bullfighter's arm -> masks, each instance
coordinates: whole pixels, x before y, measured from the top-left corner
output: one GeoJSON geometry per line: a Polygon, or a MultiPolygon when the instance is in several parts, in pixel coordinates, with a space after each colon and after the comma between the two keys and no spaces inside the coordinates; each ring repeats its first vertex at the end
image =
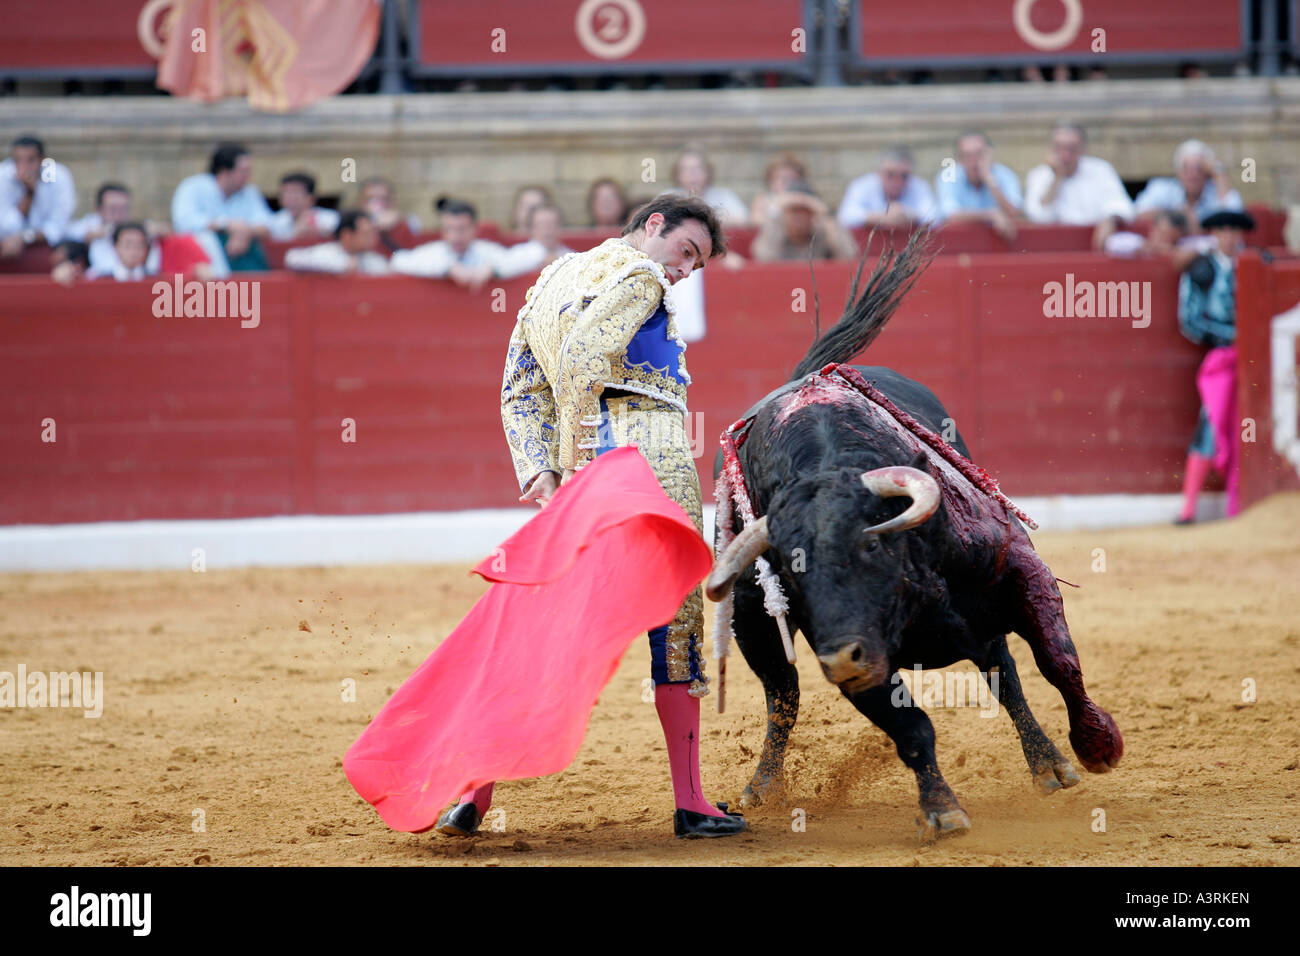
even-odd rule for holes
{"type": "Polygon", "coordinates": [[[555,386],[559,427],[559,464],[566,469],[575,469],[581,457],[581,450],[596,447],[600,413],[599,396],[612,373],[612,362],[628,345],[641,326],[659,307],[664,291],[658,279],[648,271],[636,271],[593,299],[580,316],[566,338],[559,357],[555,386]]]}
{"type": "Polygon", "coordinates": [[[522,323],[517,323],[510,340],[501,391],[501,413],[506,437],[521,492],[526,492],[533,480],[544,471],[560,472],[558,460],[558,435],[556,427],[556,408],[551,386],[525,338],[522,323]]]}

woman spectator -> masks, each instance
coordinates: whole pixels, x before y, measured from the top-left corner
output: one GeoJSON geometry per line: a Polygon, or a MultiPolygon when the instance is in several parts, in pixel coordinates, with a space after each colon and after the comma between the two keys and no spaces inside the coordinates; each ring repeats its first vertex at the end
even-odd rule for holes
{"type": "Polygon", "coordinates": [[[711,206],[724,226],[743,226],[748,224],[749,211],[736,193],[730,189],[713,184],[713,168],[706,155],[699,149],[688,149],[679,156],[673,165],[673,175],[676,187],[666,192],[696,196],[702,199],[711,206]]]}
{"type": "Polygon", "coordinates": [[[610,178],[601,178],[594,181],[588,189],[586,200],[589,224],[594,228],[608,228],[621,229],[627,221],[630,212],[627,194],[618,182],[610,178]]]}
{"type": "Polygon", "coordinates": [[[792,152],[783,152],[769,162],[765,171],[766,192],[759,193],[752,202],[750,212],[751,221],[755,224],[761,226],[765,223],[769,214],[774,218],[780,218],[780,209],[773,204],[774,197],[788,190],[794,182],[808,182],[806,165],[792,152]]]}
{"type": "Polygon", "coordinates": [[[750,251],[754,261],[784,261],[806,259],[855,258],[856,252],[854,240],[837,222],[827,206],[805,181],[795,181],[784,191],[775,195],[771,202],[775,215],[766,217],[750,251]]]}
{"type": "Polygon", "coordinates": [[[515,235],[528,235],[530,222],[533,210],[542,206],[554,206],[554,199],[549,189],[540,185],[526,185],[517,190],[514,198],[511,228],[515,235]]]}

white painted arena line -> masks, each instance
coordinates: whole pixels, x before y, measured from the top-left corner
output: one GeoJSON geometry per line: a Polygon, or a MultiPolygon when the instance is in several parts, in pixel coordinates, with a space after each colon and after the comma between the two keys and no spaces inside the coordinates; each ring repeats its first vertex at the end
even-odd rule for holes
{"type": "MultiPolygon", "coordinates": [[[[0,572],[190,569],[200,547],[206,568],[270,566],[325,566],[400,563],[478,562],[532,517],[532,510],[516,508],[358,516],[286,516],[217,520],[112,522],[57,525],[0,526],[0,572]]],[[[1169,524],[1182,504],[1180,495],[1103,495],[1011,498],[1040,525],[1042,531],[1083,530],[1169,524]]],[[[1224,495],[1202,494],[1198,516],[1203,521],[1223,516],[1224,495]]],[[[704,510],[706,540],[712,542],[715,507],[709,503],[704,510]]]]}

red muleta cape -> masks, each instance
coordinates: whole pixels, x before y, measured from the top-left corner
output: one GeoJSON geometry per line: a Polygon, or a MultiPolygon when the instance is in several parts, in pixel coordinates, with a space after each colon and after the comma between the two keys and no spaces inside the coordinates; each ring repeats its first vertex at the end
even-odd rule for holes
{"type": "Polygon", "coordinates": [[[433,827],[441,810],[462,793],[491,781],[536,777],[560,771],[570,763],[581,745],[591,711],[631,642],[641,633],[671,620],[683,600],[711,569],[713,554],[684,510],[667,496],[637,449],[628,446],[602,454],[582,469],[529,522],[472,570],[494,583],[463,620],[389,700],[347,752],[343,764],[348,779],[393,830],[418,833],[433,827]]]}

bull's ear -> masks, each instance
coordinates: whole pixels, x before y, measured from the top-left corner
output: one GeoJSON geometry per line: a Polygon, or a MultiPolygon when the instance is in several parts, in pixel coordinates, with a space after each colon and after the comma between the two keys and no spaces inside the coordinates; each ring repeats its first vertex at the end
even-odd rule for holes
{"type": "Polygon", "coordinates": [[[929,466],[929,455],[925,450],[921,450],[908,465],[927,474],[931,474],[929,466]]]}

